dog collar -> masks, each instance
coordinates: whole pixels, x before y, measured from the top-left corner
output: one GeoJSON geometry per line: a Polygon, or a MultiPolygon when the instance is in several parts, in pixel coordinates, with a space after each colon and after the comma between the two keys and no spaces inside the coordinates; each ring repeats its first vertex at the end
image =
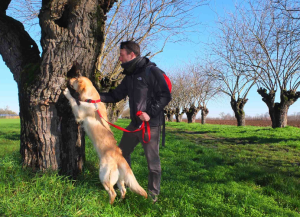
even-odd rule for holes
{"type": "Polygon", "coordinates": [[[89,99],[85,100],[85,102],[92,103],[97,103],[101,102],[101,99],[97,100],[96,100],[89,99]]]}

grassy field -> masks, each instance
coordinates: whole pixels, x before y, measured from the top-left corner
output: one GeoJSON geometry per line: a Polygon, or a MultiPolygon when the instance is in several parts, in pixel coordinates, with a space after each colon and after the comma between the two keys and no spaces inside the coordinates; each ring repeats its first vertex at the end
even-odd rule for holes
{"type": "MultiPolygon", "coordinates": [[[[300,216],[300,128],[290,127],[282,129],[275,129],[264,127],[242,127],[219,125],[207,125],[180,123],[167,123],[166,147],[161,148],[160,152],[162,167],[162,177],[161,194],[157,203],[153,204],[149,201],[129,191],[124,201],[119,200],[119,194],[113,206],[108,204],[108,196],[98,178],[98,160],[91,143],[87,137],[86,160],[87,158],[85,173],[76,181],[60,176],[55,172],[35,173],[22,169],[19,151],[19,120],[0,120],[0,216],[181,216],[300,216]]],[[[147,184],[147,166],[142,147],[138,145],[132,156],[133,170],[140,184],[146,188],[147,184]]],[[[129,121],[119,120],[117,124],[125,127],[129,121]]],[[[115,130],[115,137],[119,141],[121,137],[121,132],[115,130]]]]}

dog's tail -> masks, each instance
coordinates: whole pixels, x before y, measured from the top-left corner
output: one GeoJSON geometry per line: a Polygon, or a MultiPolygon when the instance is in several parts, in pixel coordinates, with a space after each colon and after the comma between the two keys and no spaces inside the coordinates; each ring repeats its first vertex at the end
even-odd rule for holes
{"type": "Polygon", "coordinates": [[[124,178],[124,183],[125,181],[126,186],[128,186],[130,190],[146,198],[147,198],[147,192],[140,186],[135,177],[130,167],[124,158],[123,158],[124,160],[119,166],[120,175],[124,178]]]}

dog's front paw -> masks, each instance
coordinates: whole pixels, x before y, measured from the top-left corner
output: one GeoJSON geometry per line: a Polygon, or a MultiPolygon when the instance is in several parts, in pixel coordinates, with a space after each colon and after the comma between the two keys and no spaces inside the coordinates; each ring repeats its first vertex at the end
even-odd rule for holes
{"type": "Polygon", "coordinates": [[[68,88],[66,88],[63,93],[68,99],[71,97],[71,94],[68,88]]]}

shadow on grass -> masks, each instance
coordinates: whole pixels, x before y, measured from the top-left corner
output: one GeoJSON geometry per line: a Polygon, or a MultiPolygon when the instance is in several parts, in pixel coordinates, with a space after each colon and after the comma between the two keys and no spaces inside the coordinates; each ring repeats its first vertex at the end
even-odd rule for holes
{"type": "MultiPolygon", "coordinates": [[[[291,138],[287,139],[279,138],[275,138],[269,137],[271,138],[265,138],[258,136],[247,136],[249,137],[233,138],[216,138],[212,137],[209,139],[206,137],[209,140],[213,140],[218,142],[223,141],[222,143],[226,144],[237,145],[256,144],[274,144],[282,142],[293,141],[298,142],[300,138],[291,138]]],[[[195,136],[199,135],[203,135],[217,133],[217,131],[192,131],[176,130],[175,133],[180,136],[182,135],[184,140],[185,139],[184,135],[195,135],[195,136]]],[[[199,140],[200,137],[196,137],[198,138],[194,138],[199,140]]],[[[241,133],[243,132],[239,132],[237,133],[241,133]]]]}
{"type": "Polygon", "coordinates": [[[193,134],[197,135],[198,134],[199,135],[200,134],[215,133],[218,131],[189,131],[179,130],[175,132],[178,134],[186,134],[184,135],[188,134],[193,135],[193,134]]]}
{"type": "MultiPolygon", "coordinates": [[[[229,143],[232,145],[238,145],[243,144],[241,145],[250,144],[276,144],[282,142],[287,142],[287,141],[286,139],[274,138],[264,138],[257,136],[248,136],[250,137],[236,138],[221,138],[215,139],[219,141],[222,140],[226,142],[224,143],[229,143]]],[[[298,141],[300,140],[296,138],[290,138],[288,141],[298,141]]]]}
{"type": "Polygon", "coordinates": [[[20,140],[20,133],[18,132],[7,132],[5,133],[0,131],[0,138],[4,138],[10,140],[15,140],[13,141],[20,140]]]}

